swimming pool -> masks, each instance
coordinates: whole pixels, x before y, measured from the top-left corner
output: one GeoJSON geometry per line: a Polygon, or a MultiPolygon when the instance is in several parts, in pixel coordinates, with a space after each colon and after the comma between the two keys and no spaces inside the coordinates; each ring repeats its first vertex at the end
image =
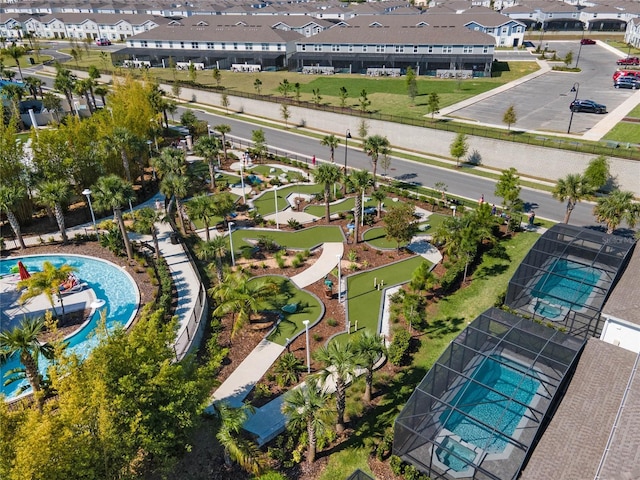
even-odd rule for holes
{"type": "Polygon", "coordinates": [[[546,301],[552,304],[558,305],[570,308],[577,306],[584,306],[592,293],[595,286],[600,279],[601,273],[599,270],[589,267],[564,259],[558,259],[551,267],[551,269],[540,278],[531,292],[532,296],[546,301]]]}
{"type": "MultiPolygon", "coordinates": [[[[97,299],[106,302],[98,311],[94,312],[90,320],[65,340],[69,343],[68,348],[82,358],[86,357],[97,344],[97,339],[94,334],[100,318],[100,311],[106,309],[107,313],[106,328],[112,329],[119,325],[127,326],[133,319],[137,311],[140,301],[140,296],[136,283],[127,272],[112,263],[99,259],[77,255],[36,255],[30,256],[0,260],[0,275],[9,274],[12,268],[20,259],[29,272],[41,270],[43,262],[48,261],[57,267],[67,264],[77,269],[76,275],[94,291],[97,299]]],[[[0,386],[0,392],[8,398],[14,396],[20,387],[24,382],[16,382],[7,386],[0,386]]],[[[0,385],[4,383],[4,374],[9,370],[20,366],[18,359],[14,358],[0,367],[0,385]]],[[[40,358],[40,371],[45,372],[47,365],[46,359],[40,358]]]]}
{"type": "Polygon", "coordinates": [[[474,370],[470,378],[480,383],[469,380],[461,386],[451,402],[458,410],[446,409],[439,417],[444,429],[448,430],[461,438],[465,442],[480,448],[487,453],[502,453],[508,445],[507,437],[512,436],[522,419],[526,409],[525,405],[529,405],[540,386],[540,381],[524,373],[529,369],[520,363],[500,355],[493,355],[484,359],[474,370]],[[512,402],[510,396],[523,404],[512,402]]]}

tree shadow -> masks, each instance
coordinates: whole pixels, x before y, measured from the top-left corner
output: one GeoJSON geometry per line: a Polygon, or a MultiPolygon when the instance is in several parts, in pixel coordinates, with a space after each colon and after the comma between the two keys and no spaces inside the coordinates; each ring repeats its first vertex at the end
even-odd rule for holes
{"type": "Polygon", "coordinates": [[[447,318],[431,321],[425,331],[431,339],[438,339],[461,330],[461,325],[464,323],[465,319],[461,317],[445,317],[447,318]]]}
{"type": "Polygon", "coordinates": [[[496,264],[489,267],[482,267],[475,273],[474,277],[479,279],[480,278],[487,278],[494,277],[503,273],[508,270],[508,265],[504,264],[496,264]]]}

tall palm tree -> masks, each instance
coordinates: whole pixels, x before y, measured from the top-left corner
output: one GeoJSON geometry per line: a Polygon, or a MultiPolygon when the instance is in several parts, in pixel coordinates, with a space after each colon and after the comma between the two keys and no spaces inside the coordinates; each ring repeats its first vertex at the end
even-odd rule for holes
{"type": "Polygon", "coordinates": [[[161,152],[159,156],[153,159],[154,166],[158,173],[161,177],[167,174],[172,173],[179,175],[186,175],[187,169],[185,154],[183,150],[174,148],[164,148],[161,152]]]}
{"type": "Polygon", "coordinates": [[[214,215],[223,218],[224,223],[225,227],[228,227],[228,217],[236,208],[236,199],[228,192],[224,192],[218,194],[213,197],[214,201],[214,215]]]}
{"type": "Polygon", "coordinates": [[[54,89],[64,94],[67,100],[70,110],[73,111],[73,93],[75,89],[75,84],[77,80],[76,76],[72,74],[70,70],[64,68],[59,64],[56,65],[57,72],[54,81],[54,89]]]}
{"type": "Polygon", "coordinates": [[[88,71],[88,75],[89,75],[87,80],[91,80],[85,83],[88,87],[94,109],[96,105],[94,88],[97,84],[97,80],[100,78],[101,74],[99,70],[95,65],[90,65],[88,71]]]}
{"type": "Polygon", "coordinates": [[[20,121],[20,112],[19,105],[23,98],[25,93],[24,89],[21,85],[13,83],[3,85],[0,90],[2,93],[11,103],[12,114],[20,121]]]}
{"type": "Polygon", "coordinates": [[[353,170],[348,177],[350,183],[355,190],[356,194],[355,201],[354,215],[355,231],[355,242],[358,243],[359,241],[360,218],[362,213],[362,201],[363,193],[373,184],[373,178],[369,172],[365,170],[353,170]]]}
{"type": "Polygon", "coordinates": [[[9,57],[13,58],[19,71],[21,81],[25,81],[21,70],[20,60],[21,56],[26,55],[26,48],[16,45],[15,42],[13,44],[3,49],[3,53],[6,53],[9,57]]]}
{"type": "Polygon", "coordinates": [[[206,242],[210,242],[210,223],[211,219],[215,214],[215,201],[214,197],[203,194],[194,196],[186,205],[188,215],[191,219],[201,221],[205,224],[205,232],[206,242]]]}
{"type": "Polygon", "coordinates": [[[277,298],[279,291],[279,285],[273,278],[266,278],[252,279],[245,273],[239,271],[227,273],[223,282],[210,289],[209,293],[213,297],[217,304],[213,312],[214,317],[232,313],[232,320],[231,339],[251,320],[251,317],[259,312],[273,307],[273,301],[277,298]]]}
{"type": "Polygon", "coordinates": [[[379,135],[373,135],[366,138],[363,143],[363,150],[371,158],[372,164],[373,185],[375,190],[377,189],[376,180],[377,164],[380,156],[390,155],[390,142],[386,137],[379,135]]]}
{"type": "Polygon", "coordinates": [[[42,92],[43,81],[36,77],[28,76],[24,78],[24,82],[31,95],[32,95],[35,101],[39,93],[42,98],[43,90],[42,92]]]}
{"type": "Polygon", "coordinates": [[[223,280],[223,267],[222,260],[226,255],[228,250],[226,237],[221,236],[216,236],[211,240],[198,242],[195,247],[195,255],[201,260],[207,262],[212,259],[215,259],[216,273],[219,285],[223,280]]]}
{"type": "Polygon", "coordinates": [[[11,227],[22,250],[26,249],[26,247],[23,236],[22,236],[20,224],[16,215],[15,214],[15,210],[18,205],[26,196],[26,190],[24,187],[17,185],[0,185],[0,211],[4,210],[7,214],[7,218],[11,227]]]}
{"type": "Polygon", "coordinates": [[[215,126],[214,125],[214,130],[220,133],[222,137],[222,146],[224,153],[224,157],[226,161],[227,157],[227,149],[226,134],[231,132],[231,126],[227,124],[220,124],[215,126]]]}
{"type": "Polygon", "coordinates": [[[63,204],[66,205],[69,200],[71,192],[69,182],[61,180],[55,180],[51,181],[45,181],[38,186],[38,200],[48,208],[52,209],[64,244],[68,243],[68,236],[66,231],[63,204]]]}
{"type": "Polygon", "coordinates": [[[178,216],[179,227],[183,234],[186,234],[186,224],[184,216],[183,199],[187,196],[189,188],[190,181],[188,177],[172,173],[170,174],[164,175],[160,183],[160,190],[165,196],[174,200],[178,216]]]}
{"type": "Polygon", "coordinates": [[[333,380],[335,384],[336,405],[337,411],[336,430],[340,435],[344,430],[344,416],[346,404],[346,393],[347,383],[355,376],[358,365],[358,357],[353,345],[350,341],[343,343],[336,341],[332,341],[329,345],[316,350],[313,355],[316,360],[323,364],[323,369],[318,374],[320,379],[325,382],[329,379],[333,380]]]}
{"type": "Polygon", "coordinates": [[[123,238],[127,255],[129,262],[133,257],[133,253],[122,215],[122,208],[131,200],[135,197],[132,185],[128,182],[115,175],[110,175],[99,178],[97,182],[91,189],[93,192],[95,206],[97,210],[113,210],[115,220],[118,225],[123,238]]]}
{"type": "Polygon", "coordinates": [[[585,199],[593,193],[593,188],[584,176],[580,174],[568,174],[563,178],[559,179],[552,193],[553,197],[562,202],[567,201],[564,223],[568,224],[571,214],[577,203],[585,199]]]}
{"type": "Polygon", "coordinates": [[[112,133],[106,136],[104,145],[107,151],[112,152],[120,156],[128,183],[132,181],[129,160],[130,153],[139,152],[142,148],[142,140],[136,135],[128,129],[124,127],[115,127],[112,133]]]}
{"type": "Polygon", "coordinates": [[[77,269],[66,264],[56,268],[51,262],[44,261],[41,271],[34,272],[27,278],[18,282],[17,287],[20,290],[26,287],[26,291],[18,298],[21,304],[34,297],[44,294],[49,301],[55,315],[55,309],[54,294],[58,299],[61,306],[62,314],[65,315],[63,299],[60,289],[60,285],[67,280],[70,274],[77,269]]]}
{"type": "Polygon", "coordinates": [[[81,97],[84,97],[90,112],[93,113],[94,109],[91,99],[90,94],[90,89],[92,89],[92,85],[93,81],[89,78],[84,79],[79,79],[75,84],[74,92],[81,97]]]}
{"type": "Polygon", "coordinates": [[[134,211],[134,222],[133,226],[135,231],[144,234],[151,234],[155,251],[153,256],[158,260],[160,253],[156,224],[162,220],[162,214],[153,208],[145,207],[134,211]]]}
{"type": "Polygon", "coordinates": [[[40,355],[48,359],[52,359],[54,354],[54,349],[52,345],[48,343],[42,343],[37,339],[44,327],[44,318],[27,318],[25,317],[18,327],[0,332],[0,362],[7,360],[11,357],[18,356],[25,369],[26,377],[35,395],[38,407],[42,411],[43,399],[40,394],[41,390],[42,378],[38,368],[38,359],[40,355]]]}
{"type": "Polygon", "coordinates": [[[315,182],[324,185],[325,213],[325,218],[327,223],[331,222],[330,216],[331,186],[342,178],[342,173],[339,167],[333,164],[321,164],[316,170],[314,174],[315,182]]]}
{"type": "Polygon", "coordinates": [[[260,456],[260,451],[256,445],[251,441],[243,437],[241,433],[243,425],[252,411],[252,407],[248,405],[244,405],[239,408],[234,408],[223,402],[213,404],[220,421],[220,425],[216,437],[224,449],[224,454],[225,464],[230,467],[233,460],[237,463],[246,471],[254,475],[259,475],[264,471],[264,466],[260,456]]]}
{"type": "Polygon", "coordinates": [[[615,190],[608,195],[599,199],[593,211],[597,221],[606,223],[607,227],[607,233],[612,234],[617,227],[624,221],[633,229],[640,218],[640,208],[634,202],[634,194],[628,191],[615,190]]]}
{"type": "Polygon", "coordinates": [[[386,192],[385,192],[381,190],[377,190],[373,192],[372,191],[371,198],[377,202],[377,219],[378,221],[381,217],[382,204],[386,197],[386,192]]]}
{"type": "Polygon", "coordinates": [[[385,353],[386,349],[384,343],[384,339],[379,335],[366,329],[358,338],[354,346],[357,357],[358,364],[366,370],[365,381],[365,390],[363,396],[363,401],[367,403],[371,402],[371,397],[373,386],[373,374],[375,365],[385,353]]]}
{"type": "Polygon", "coordinates": [[[100,97],[102,101],[103,107],[106,107],[106,97],[109,92],[108,88],[103,85],[99,85],[94,88],[94,94],[100,96],[100,97]]]}
{"type": "Polygon", "coordinates": [[[332,164],[335,161],[334,156],[336,147],[339,145],[340,141],[335,135],[331,134],[323,137],[320,143],[324,146],[328,146],[330,149],[330,160],[332,164]]]}
{"type": "Polygon", "coordinates": [[[317,439],[319,435],[323,435],[329,429],[331,410],[329,406],[330,397],[323,392],[316,381],[309,380],[306,385],[292,390],[284,398],[282,409],[283,414],[287,417],[289,428],[297,430],[304,428],[307,430],[307,461],[310,465],[315,461],[317,446],[317,439]]]}
{"type": "Polygon", "coordinates": [[[221,143],[219,139],[215,137],[206,136],[197,140],[194,146],[194,154],[204,157],[208,164],[210,179],[210,187],[211,191],[215,191],[216,187],[214,162],[217,158],[220,151],[221,143]]]}

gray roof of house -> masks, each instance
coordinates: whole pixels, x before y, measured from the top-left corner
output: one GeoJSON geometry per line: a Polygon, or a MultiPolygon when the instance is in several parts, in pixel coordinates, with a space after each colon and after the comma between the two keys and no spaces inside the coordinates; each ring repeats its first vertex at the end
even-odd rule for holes
{"type": "Polygon", "coordinates": [[[304,36],[294,31],[287,31],[273,28],[269,25],[263,24],[254,24],[252,19],[238,19],[216,16],[209,19],[201,17],[191,17],[180,21],[181,25],[166,25],[155,28],[132,37],[135,40],[156,40],[179,41],[214,41],[237,42],[258,42],[271,43],[290,42],[305,38],[304,36]],[[197,22],[205,22],[209,25],[197,26],[197,22]]]}
{"type": "MultiPolygon", "coordinates": [[[[610,315],[619,319],[627,321],[640,326],[640,297],[639,293],[640,277],[640,248],[637,244],[635,249],[623,274],[615,286],[603,308],[602,313],[606,315],[610,315]]],[[[631,239],[619,238],[619,240],[633,241],[631,239]]],[[[616,239],[616,237],[611,238],[616,239]]]]}
{"type": "Polygon", "coordinates": [[[586,344],[573,377],[565,395],[554,416],[535,449],[519,480],[555,479],[570,480],[594,479],[599,471],[600,480],[637,479],[640,462],[640,394],[640,371],[635,370],[637,355],[633,352],[592,337],[586,344]],[[631,389],[624,395],[628,385],[631,389]],[[623,414],[618,417],[621,406],[623,414]]]}

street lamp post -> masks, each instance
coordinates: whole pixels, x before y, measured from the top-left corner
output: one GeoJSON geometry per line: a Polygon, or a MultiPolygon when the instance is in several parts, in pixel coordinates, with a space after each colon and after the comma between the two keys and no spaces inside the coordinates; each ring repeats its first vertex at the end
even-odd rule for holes
{"type": "Polygon", "coordinates": [[[210,139],[211,135],[211,125],[209,124],[207,124],[208,132],[208,136],[210,139]]]}
{"type": "Polygon", "coordinates": [[[276,228],[279,229],[278,214],[278,201],[277,192],[278,186],[276,185],[274,185],[274,192],[275,212],[275,216],[276,228]]]}
{"type": "Polygon", "coordinates": [[[344,168],[344,175],[347,175],[347,162],[348,144],[348,139],[352,138],[351,134],[349,129],[347,129],[345,135],[345,149],[344,168]]]}
{"type": "Polygon", "coordinates": [[[310,367],[310,358],[309,337],[309,321],[308,319],[303,321],[304,327],[305,325],[306,341],[306,349],[307,367],[307,371],[309,374],[311,370],[310,367]]]}
{"type": "Polygon", "coordinates": [[[341,255],[338,254],[337,256],[336,254],[337,260],[338,280],[338,301],[341,302],[341,255]]]}
{"type": "Polygon", "coordinates": [[[90,196],[91,196],[92,192],[91,190],[87,188],[87,189],[83,190],[82,194],[86,196],[92,219],[93,226],[97,236],[99,237],[99,234],[97,229],[95,217],[94,212],[93,210],[90,196]]]}
{"type": "MultiPolygon", "coordinates": [[[[579,90],[579,86],[580,86],[578,82],[575,82],[572,87],[570,91],[575,92],[574,103],[575,103],[578,97],[579,90]]],[[[570,121],[568,127],[567,133],[570,133],[574,112],[574,108],[573,107],[571,108],[570,121]]]]}
{"type": "Polygon", "coordinates": [[[582,35],[578,52],[576,60],[575,68],[578,68],[579,61],[583,44],[584,37],[585,33],[584,27],[583,25],[582,35]]]}
{"type": "Polygon", "coordinates": [[[241,161],[240,164],[241,180],[241,184],[243,201],[243,205],[246,205],[245,185],[244,180],[243,161],[241,161]]]}
{"type": "Polygon", "coordinates": [[[229,236],[230,244],[230,248],[232,263],[232,267],[235,267],[235,261],[232,236],[232,231],[231,229],[234,224],[233,222],[229,222],[228,225],[229,236]]]}

